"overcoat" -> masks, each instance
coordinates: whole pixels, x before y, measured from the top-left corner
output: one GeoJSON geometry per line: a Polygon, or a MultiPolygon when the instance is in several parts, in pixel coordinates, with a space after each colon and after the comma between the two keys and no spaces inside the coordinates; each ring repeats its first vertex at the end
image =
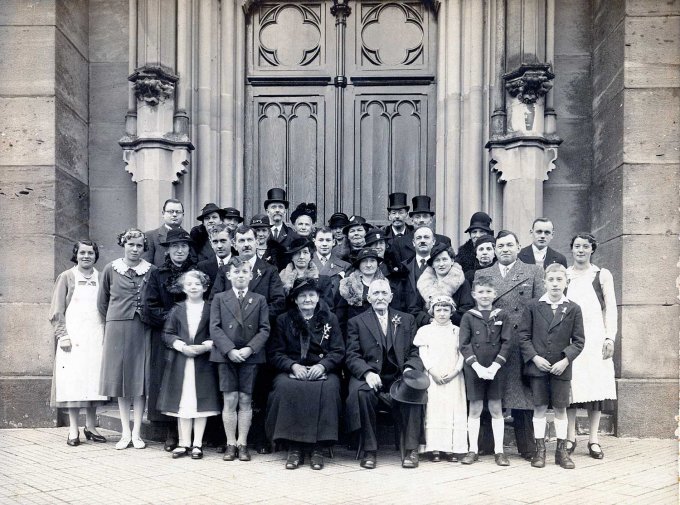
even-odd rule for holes
{"type": "MultiPolygon", "coordinates": [[[[169,229],[167,226],[163,225],[158,228],[144,232],[148,243],[148,249],[142,254],[142,258],[156,266],[159,267],[163,265],[165,261],[165,256],[167,251],[167,247],[161,245],[161,242],[164,242],[167,236],[169,229]]],[[[189,256],[194,263],[196,262],[196,253],[191,247],[189,256]]]]}
{"type": "MultiPolygon", "coordinates": [[[[562,264],[567,269],[567,261],[565,256],[550,247],[547,247],[546,254],[543,265],[544,268],[554,263],[562,264]]],[[[526,247],[521,249],[518,255],[518,259],[527,264],[536,264],[532,248],[530,245],[526,247]]]]}
{"type": "Polygon", "coordinates": [[[213,248],[210,242],[208,231],[203,224],[195,226],[191,229],[190,234],[192,241],[193,241],[192,248],[196,257],[196,262],[212,259],[214,260],[216,256],[213,248]]]}

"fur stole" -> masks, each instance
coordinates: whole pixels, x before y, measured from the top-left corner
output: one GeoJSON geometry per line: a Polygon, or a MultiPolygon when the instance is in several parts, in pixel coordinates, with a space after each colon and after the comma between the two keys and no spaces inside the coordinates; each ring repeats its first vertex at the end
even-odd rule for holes
{"type": "Polygon", "coordinates": [[[168,293],[172,293],[174,295],[179,295],[183,293],[183,288],[177,282],[182,274],[196,268],[191,259],[187,258],[182,265],[176,266],[168,256],[166,256],[164,264],[159,269],[159,273],[164,276],[168,275],[164,282],[163,286],[168,293]]]}
{"type": "MultiPolygon", "coordinates": [[[[342,297],[346,300],[349,305],[357,306],[361,306],[363,303],[364,284],[362,280],[360,271],[355,270],[340,281],[339,290],[342,297]]],[[[374,280],[385,279],[385,277],[379,268],[374,276],[374,280]]]]}
{"type": "Polygon", "coordinates": [[[459,264],[464,272],[475,269],[476,255],[475,248],[473,244],[471,239],[468,239],[459,249],[457,254],[455,258],[455,262],[459,264]]]}
{"type": "Polygon", "coordinates": [[[430,304],[430,299],[437,294],[444,294],[453,298],[456,292],[464,282],[465,278],[461,266],[454,262],[451,269],[444,278],[438,279],[433,268],[428,266],[421,275],[417,283],[417,289],[424,300],[426,304],[426,309],[429,310],[430,304]]]}
{"type": "Polygon", "coordinates": [[[297,278],[304,279],[319,279],[319,271],[316,265],[310,261],[306,270],[300,275],[298,271],[291,262],[279,273],[286,295],[289,293],[293,286],[294,282],[297,278]]]}
{"type": "Polygon", "coordinates": [[[330,312],[326,304],[320,300],[315,309],[314,314],[310,320],[305,320],[297,307],[290,309],[288,313],[289,315],[294,334],[299,336],[301,355],[301,360],[306,359],[310,344],[311,339],[320,342],[323,337],[323,328],[330,320],[330,312]]]}

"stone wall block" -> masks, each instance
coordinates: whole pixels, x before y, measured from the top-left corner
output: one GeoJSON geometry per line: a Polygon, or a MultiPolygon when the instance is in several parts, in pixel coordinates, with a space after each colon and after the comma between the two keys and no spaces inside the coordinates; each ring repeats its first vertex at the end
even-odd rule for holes
{"type": "MultiPolygon", "coordinates": [[[[11,218],[0,219],[0,236],[18,238],[24,236],[46,235],[53,233],[55,208],[53,167],[8,166],[4,165],[2,169],[2,180],[0,184],[0,214],[11,218]]],[[[5,242],[7,249],[5,253],[9,255],[14,248],[9,247],[9,242],[5,242]]],[[[9,285],[0,280],[0,290],[9,285]]],[[[0,261],[0,275],[5,269],[0,261]]]]}
{"type": "Polygon", "coordinates": [[[626,0],[626,15],[631,16],[663,16],[680,15],[680,1],[676,0],[626,0]]]}
{"type": "Polygon", "coordinates": [[[569,248],[570,241],[573,233],[577,231],[590,229],[589,204],[589,191],[587,187],[564,186],[556,185],[544,185],[544,208],[543,215],[553,221],[555,228],[555,237],[550,246],[567,256],[567,262],[572,263],[572,258],[569,248]],[[571,209],[565,213],[564,209],[571,209]]]}
{"type": "Polygon", "coordinates": [[[0,158],[4,165],[25,165],[29,166],[42,165],[53,165],[54,161],[55,137],[55,110],[54,97],[28,97],[6,98],[0,97],[0,117],[12,118],[12,121],[0,121],[0,158]]]}
{"type": "Polygon", "coordinates": [[[624,96],[624,120],[625,135],[623,149],[624,163],[680,163],[680,149],[678,149],[678,139],[680,139],[680,89],[664,89],[626,89],[624,96]]]}
{"type": "Polygon", "coordinates": [[[130,190],[135,191],[135,185],[131,180],[131,175],[124,170],[123,153],[118,142],[124,133],[124,123],[91,123],[89,131],[89,144],[90,188],[116,188],[120,191],[130,190]]]}
{"type": "Polygon", "coordinates": [[[55,58],[56,70],[55,95],[59,98],[80,117],[82,121],[87,122],[89,117],[88,102],[88,61],[61,32],[57,31],[55,39],[55,58]]]}
{"type": "Polygon", "coordinates": [[[55,64],[54,59],[55,31],[53,27],[47,26],[0,26],[0,76],[0,96],[43,96],[53,94],[55,83],[55,64]]]}
{"type": "Polygon", "coordinates": [[[623,169],[623,193],[625,197],[622,201],[622,206],[616,206],[616,212],[623,212],[623,232],[627,234],[649,234],[668,235],[680,233],[680,215],[677,211],[680,207],[680,167],[676,165],[634,165],[624,164],[623,169]]]}
{"type": "Polygon", "coordinates": [[[129,0],[91,0],[89,9],[90,19],[89,59],[91,63],[98,62],[121,62],[127,64],[129,39],[128,38],[129,19],[127,13],[129,6],[129,0]]]}
{"type": "Polygon", "coordinates": [[[57,427],[57,410],[50,408],[49,403],[51,387],[51,377],[0,377],[0,397],[4,401],[0,401],[0,429],[4,428],[45,427],[57,427]]]}
{"type": "Polygon", "coordinates": [[[67,239],[71,242],[80,238],[88,238],[89,234],[88,228],[89,216],[89,188],[86,184],[57,169],[55,180],[55,201],[57,202],[55,216],[54,233],[60,237],[67,239]]]}
{"type": "MultiPolygon", "coordinates": [[[[7,375],[51,375],[53,365],[55,342],[53,329],[48,319],[50,303],[48,298],[47,303],[0,303],[0,369],[0,376],[7,375]]],[[[54,279],[40,281],[46,284],[51,294],[54,279]]],[[[29,289],[33,282],[28,275],[24,281],[29,289]]]]}
{"type": "Polygon", "coordinates": [[[625,86],[633,88],[647,88],[680,87],[680,15],[670,17],[645,17],[627,18],[625,24],[625,86]]]}
{"type": "Polygon", "coordinates": [[[678,382],[677,378],[670,380],[651,380],[621,379],[617,381],[617,392],[618,396],[617,409],[617,436],[624,437],[640,437],[673,438],[678,425],[676,419],[678,411],[678,382]]]}
{"type": "MultiPolygon", "coordinates": [[[[591,77],[590,70],[591,58],[587,56],[559,56],[555,57],[554,72],[559,77],[555,79],[553,91],[554,95],[555,109],[558,119],[590,118],[592,110],[591,77]]],[[[560,136],[564,137],[559,127],[560,136]]],[[[562,149],[561,145],[560,154],[562,149]]]]}
{"type": "Polygon", "coordinates": [[[559,34],[555,39],[555,53],[558,55],[573,55],[578,54],[590,56],[592,41],[592,32],[590,23],[591,17],[591,0],[559,0],[556,2],[555,15],[555,26],[560,28],[559,34]]]}
{"type": "MultiPolygon", "coordinates": [[[[13,240],[7,240],[3,245],[4,259],[0,268],[0,304],[8,304],[15,302],[11,306],[20,313],[29,314],[32,309],[28,304],[43,303],[50,303],[55,272],[54,261],[55,238],[51,235],[23,235],[13,240]]],[[[16,333],[16,338],[26,339],[32,332],[22,327],[20,317],[13,321],[0,318],[0,333],[16,333]],[[12,322],[13,326],[8,326],[8,322],[12,322]]],[[[20,349],[32,346],[24,340],[23,344],[10,350],[16,353],[20,349]]],[[[47,317],[44,313],[40,318],[47,317]]]]}
{"type": "Polygon", "coordinates": [[[56,26],[71,42],[77,49],[84,58],[88,59],[88,42],[89,20],[89,0],[56,0],[55,10],[56,12],[56,26]]]}
{"type": "MultiPolygon", "coordinates": [[[[564,139],[559,148],[559,153],[556,163],[556,169],[548,174],[548,179],[545,183],[545,187],[556,184],[576,184],[587,185],[591,178],[591,168],[593,164],[593,151],[589,148],[592,144],[593,136],[592,124],[589,117],[575,118],[564,118],[558,112],[557,127],[560,136],[564,139]]],[[[547,198],[543,199],[547,202],[547,198]]]]}
{"type": "Polygon", "coordinates": [[[86,184],[88,183],[88,125],[70,108],[65,105],[58,96],[55,102],[56,110],[56,148],[55,157],[56,165],[62,170],[86,184]]]}
{"type": "Polygon", "coordinates": [[[593,0],[592,12],[593,14],[593,47],[597,48],[602,42],[622,21],[624,17],[626,0],[593,0]]]}
{"type": "Polygon", "coordinates": [[[677,263],[680,256],[680,246],[677,236],[655,235],[629,235],[623,237],[623,248],[622,261],[625,272],[622,284],[622,297],[618,299],[620,304],[665,305],[672,305],[677,303],[678,290],[676,285],[677,263]]]}
{"type": "MultiPolygon", "coordinates": [[[[116,188],[106,188],[90,187],[90,199],[97,202],[97,205],[90,206],[90,234],[98,243],[100,250],[100,259],[97,267],[101,269],[108,262],[122,256],[123,250],[117,243],[117,235],[126,228],[136,226],[137,221],[136,206],[136,194],[133,182],[127,181],[133,187],[128,190],[123,190],[116,188]]],[[[159,210],[159,222],[160,220],[160,208],[159,210]]]]}
{"type": "Polygon", "coordinates": [[[24,26],[51,25],[55,25],[55,0],[34,0],[30,1],[22,0],[3,0],[0,4],[0,26],[9,25],[24,26]]]}
{"type": "Polygon", "coordinates": [[[603,181],[607,176],[609,172],[623,163],[624,109],[624,97],[622,89],[615,97],[598,109],[594,109],[593,118],[593,138],[594,160],[592,176],[592,180],[597,183],[603,181]]]}
{"type": "MultiPolygon", "coordinates": [[[[90,102],[97,105],[90,110],[90,123],[109,123],[124,124],[125,119],[124,114],[128,106],[129,85],[128,76],[128,63],[90,63],[90,102]]],[[[117,140],[123,135],[125,129],[122,129],[117,140]]],[[[120,152],[120,146],[116,146],[120,152]]]]}
{"type": "Polygon", "coordinates": [[[624,23],[619,23],[614,30],[593,49],[593,77],[592,81],[593,109],[594,113],[606,106],[624,87],[624,72],[623,68],[625,43],[625,34],[624,23]]]}
{"type": "Polygon", "coordinates": [[[624,170],[623,165],[611,171],[606,179],[599,181],[593,185],[591,204],[592,214],[592,230],[599,242],[605,242],[621,236],[624,228],[623,218],[623,207],[624,203],[623,192],[623,186],[624,170]]]}

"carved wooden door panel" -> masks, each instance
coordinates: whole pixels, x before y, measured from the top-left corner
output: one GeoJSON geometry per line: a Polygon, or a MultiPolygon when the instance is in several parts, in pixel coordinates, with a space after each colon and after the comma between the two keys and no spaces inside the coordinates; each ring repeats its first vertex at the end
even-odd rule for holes
{"type": "Polygon", "coordinates": [[[317,201],[320,222],[337,209],[376,221],[384,220],[388,192],[403,191],[411,195],[434,192],[434,160],[436,29],[434,14],[419,1],[403,2],[354,1],[345,24],[339,23],[331,12],[332,1],[322,2],[261,2],[250,14],[248,37],[248,56],[246,175],[246,213],[260,212],[267,189],[274,186],[285,187],[292,205],[305,201],[317,201]]]}

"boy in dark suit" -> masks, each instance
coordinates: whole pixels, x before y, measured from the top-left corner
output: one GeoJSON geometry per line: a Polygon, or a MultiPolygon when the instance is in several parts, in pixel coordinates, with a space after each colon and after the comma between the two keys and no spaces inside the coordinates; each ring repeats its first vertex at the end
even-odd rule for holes
{"type": "Polygon", "coordinates": [[[248,286],[253,276],[250,263],[238,257],[232,257],[227,265],[226,275],[231,283],[232,288],[217,294],[214,298],[211,309],[210,332],[214,345],[211,355],[211,361],[218,363],[219,385],[224,397],[223,421],[227,440],[227,446],[223,460],[232,462],[238,455],[239,461],[250,461],[250,456],[247,446],[247,438],[252,420],[252,394],[258,367],[265,362],[265,343],[269,337],[270,327],[267,301],[263,296],[248,290],[248,286]],[[238,439],[235,437],[238,425],[238,439]]]}
{"type": "Polygon", "coordinates": [[[519,344],[525,367],[524,374],[529,377],[535,406],[533,421],[536,444],[536,450],[530,465],[540,468],[545,467],[545,450],[546,410],[551,402],[555,415],[555,429],[557,437],[555,463],[566,469],[576,468],[566,449],[567,425],[566,409],[570,402],[571,363],[582,351],[585,341],[582,313],[579,305],[567,299],[564,294],[567,284],[566,268],[559,264],[551,264],[546,268],[545,275],[546,294],[530,302],[524,310],[519,331],[519,344]]]}

